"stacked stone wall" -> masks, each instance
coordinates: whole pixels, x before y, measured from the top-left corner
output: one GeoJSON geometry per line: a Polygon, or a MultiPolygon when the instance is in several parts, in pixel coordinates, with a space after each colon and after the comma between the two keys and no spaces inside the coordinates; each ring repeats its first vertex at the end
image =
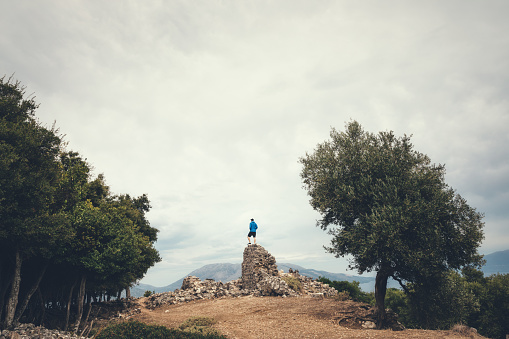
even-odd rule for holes
{"type": "Polygon", "coordinates": [[[275,257],[273,256],[260,245],[253,244],[246,247],[243,254],[242,273],[242,288],[245,289],[252,290],[257,288],[257,284],[271,277],[277,277],[279,274],[276,263],[275,257]]]}

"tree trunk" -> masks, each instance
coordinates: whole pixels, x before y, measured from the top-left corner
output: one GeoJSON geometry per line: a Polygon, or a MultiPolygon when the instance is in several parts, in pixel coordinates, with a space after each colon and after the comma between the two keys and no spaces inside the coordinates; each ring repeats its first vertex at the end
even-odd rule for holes
{"type": "Polygon", "coordinates": [[[43,295],[39,287],[37,290],[37,295],[39,299],[39,302],[40,310],[38,315],[39,319],[39,325],[42,326],[43,326],[44,322],[45,312],[46,311],[45,302],[43,295]]]}
{"type": "Polygon", "coordinates": [[[388,273],[381,269],[381,270],[377,272],[375,284],[375,310],[377,317],[377,329],[382,329],[386,327],[386,319],[385,302],[385,298],[387,287],[387,282],[389,275],[388,273]]]}
{"type": "Polygon", "coordinates": [[[81,319],[83,315],[83,310],[85,294],[86,279],[86,275],[83,274],[81,278],[80,287],[78,293],[77,306],[78,306],[75,325],[74,326],[74,332],[77,333],[80,325],[81,319]]]}
{"type": "Polygon", "coordinates": [[[18,248],[16,249],[15,258],[15,265],[14,272],[11,284],[11,288],[8,300],[7,299],[6,312],[4,322],[4,328],[10,328],[13,324],[15,312],[18,304],[18,300],[21,278],[21,270],[22,262],[21,255],[18,248]]]}
{"type": "Polygon", "coordinates": [[[128,287],[130,286],[126,287],[126,299],[127,299],[131,298],[130,287],[128,287]]]}
{"type": "Polygon", "coordinates": [[[8,279],[0,279],[0,325],[3,318],[2,317],[4,309],[5,296],[6,296],[9,286],[10,288],[11,281],[8,279]]]}
{"type": "MultiPolygon", "coordinates": [[[[87,296],[87,313],[84,321],[85,325],[83,330],[80,335],[82,338],[83,334],[87,328],[86,324],[87,324],[91,311],[92,307],[91,302],[91,296],[87,296]]],[[[89,325],[92,326],[92,323],[89,325]]]]}
{"type": "Polygon", "coordinates": [[[2,263],[2,258],[0,258],[0,326],[2,323],[2,317],[4,305],[4,296],[8,286],[6,281],[3,280],[7,280],[2,277],[3,274],[2,270],[3,266],[2,263]]]}
{"type": "Polygon", "coordinates": [[[16,311],[14,319],[14,323],[17,323],[23,314],[34,292],[38,289],[40,282],[42,279],[48,266],[47,262],[42,268],[40,273],[36,280],[33,284],[32,286],[25,296],[23,300],[20,304],[16,311]]]}
{"type": "Polygon", "coordinates": [[[66,319],[64,329],[64,331],[67,331],[69,322],[70,310],[72,298],[73,291],[77,282],[77,281],[71,286],[68,298],[66,314],[66,319]]]}

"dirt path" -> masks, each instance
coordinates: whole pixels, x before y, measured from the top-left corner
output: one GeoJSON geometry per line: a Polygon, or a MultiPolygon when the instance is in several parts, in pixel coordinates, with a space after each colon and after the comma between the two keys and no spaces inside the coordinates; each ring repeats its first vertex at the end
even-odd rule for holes
{"type": "Polygon", "coordinates": [[[197,301],[175,305],[170,305],[152,310],[146,309],[143,304],[144,298],[138,299],[143,311],[134,318],[145,323],[163,325],[169,327],[176,327],[189,318],[195,316],[211,317],[218,322],[214,327],[229,338],[247,339],[262,338],[370,338],[470,338],[472,336],[462,336],[451,331],[406,330],[397,332],[389,330],[352,329],[337,325],[340,311],[351,306],[352,301],[336,301],[332,299],[322,299],[307,297],[288,298],[272,297],[240,297],[197,301]]]}

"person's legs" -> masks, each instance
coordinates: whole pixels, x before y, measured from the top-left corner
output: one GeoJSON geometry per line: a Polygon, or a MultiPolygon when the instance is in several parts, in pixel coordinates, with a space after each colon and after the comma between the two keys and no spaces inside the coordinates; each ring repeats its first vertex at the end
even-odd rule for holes
{"type": "Polygon", "coordinates": [[[256,236],[253,236],[253,243],[256,244],[256,236]]]}
{"type": "Polygon", "coordinates": [[[248,244],[251,244],[251,241],[249,236],[247,237],[248,241],[248,244]]]}

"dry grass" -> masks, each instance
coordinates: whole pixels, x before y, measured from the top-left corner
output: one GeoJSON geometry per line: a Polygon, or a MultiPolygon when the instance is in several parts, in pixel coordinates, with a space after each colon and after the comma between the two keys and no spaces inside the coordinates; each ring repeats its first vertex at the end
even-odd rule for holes
{"type": "Polygon", "coordinates": [[[452,333],[457,333],[463,336],[471,338],[478,338],[482,336],[478,335],[477,330],[466,325],[460,324],[455,324],[451,329],[452,333]]]}

